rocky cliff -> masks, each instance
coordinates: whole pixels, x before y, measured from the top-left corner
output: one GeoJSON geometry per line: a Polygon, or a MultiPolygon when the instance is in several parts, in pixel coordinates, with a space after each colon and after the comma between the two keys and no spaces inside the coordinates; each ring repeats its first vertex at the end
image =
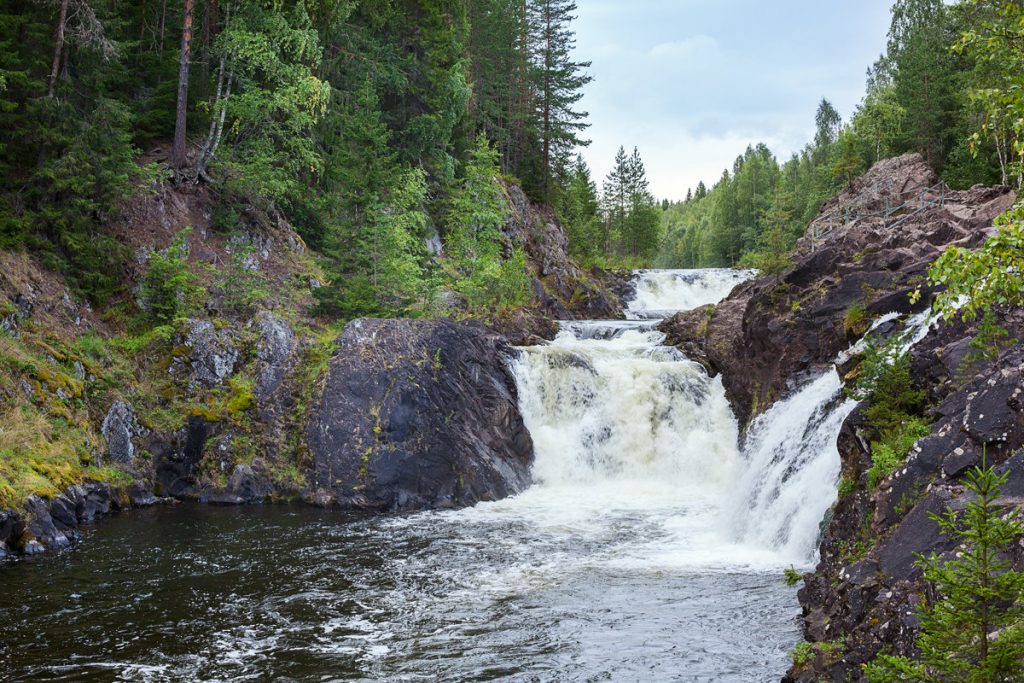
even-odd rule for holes
{"type": "MultiPolygon", "coordinates": [[[[1022,395],[1024,316],[1021,311],[1000,311],[999,322],[1011,339],[993,359],[980,362],[970,354],[978,329],[961,321],[937,322],[911,352],[910,388],[924,392],[922,418],[929,434],[915,443],[905,464],[877,482],[870,481],[873,435],[877,433],[862,405],[845,421],[838,441],[843,473],[839,500],[823,528],[819,563],[799,593],[810,656],[802,656],[786,681],[862,681],[862,665],[880,652],[912,654],[918,625],[915,610],[926,590],[915,562],[918,553],[955,551],[928,515],[967,503],[960,477],[987,452],[989,462],[1012,474],[1004,493],[1006,505],[1024,502],[1024,403],[1022,395]]],[[[729,397],[744,424],[812,376],[824,371],[884,314],[924,311],[934,292],[925,287],[928,266],[949,246],[976,247],[992,232],[992,220],[1012,206],[1015,196],[1007,187],[976,187],[960,193],[941,187],[936,176],[918,155],[885,160],[822,208],[822,215],[798,244],[789,269],[740,286],[720,305],[678,315],[662,325],[670,340],[713,372],[721,373],[729,397]],[[914,305],[909,294],[921,287],[923,297],[914,305]]],[[[843,362],[839,370],[850,381],[858,375],[860,356],[843,362]]],[[[891,322],[872,331],[877,340],[899,331],[899,323],[891,322]]],[[[1023,545],[1012,559],[1024,569],[1023,545]]]]}
{"type": "MultiPolygon", "coordinates": [[[[989,235],[993,219],[1011,207],[1015,196],[1009,188],[973,188],[965,192],[928,190],[940,181],[918,154],[883,161],[823,208],[823,215],[851,210],[857,218],[815,238],[813,225],[793,255],[793,265],[777,276],[759,278],[740,286],[722,304],[676,315],[661,325],[669,340],[713,372],[721,373],[730,399],[743,424],[786,394],[795,382],[827,365],[865,331],[872,318],[891,312],[907,313],[913,309],[909,295],[923,284],[929,266],[948,246],[976,247],[989,235]],[[908,206],[886,218],[879,214],[902,203],[908,206]],[[923,209],[920,193],[926,193],[923,209]]],[[[927,307],[929,290],[915,308],[927,307]]]]}

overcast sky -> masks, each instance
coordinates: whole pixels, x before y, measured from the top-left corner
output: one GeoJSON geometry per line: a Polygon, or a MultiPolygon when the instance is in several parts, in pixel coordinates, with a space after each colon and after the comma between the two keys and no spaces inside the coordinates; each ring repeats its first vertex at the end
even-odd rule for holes
{"type": "Polygon", "coordinates": [[[655,196],[680,200],[700,179],[711,185],[749,144],[764,141],[782,161],[813,137],[815,108],[823,95],[831,100],[846,120],[863,95],[866,70],[884,49],[889,20],[889,0],[578,0],[577,40],[578,58],[594,62],[590,70],[594,78],[581,105],[589,113],[591,146],[583,152],[600,187],[620,145],[640,147],[655,196]]]}

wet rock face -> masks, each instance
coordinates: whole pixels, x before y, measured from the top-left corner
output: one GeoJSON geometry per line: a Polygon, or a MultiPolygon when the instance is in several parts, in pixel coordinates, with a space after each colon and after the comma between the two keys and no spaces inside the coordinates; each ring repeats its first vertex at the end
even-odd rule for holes
{"type": "Polygon", "coordinates": [[[514,382],[506,363],[512,350],[503,338],[478,324],[462,324],[444,320],[429,321],[364,319],[351,322],[340,336],[320,404],[312,413],[306,432],[313,463],[313,497],[321,503],[380,510],[399,510],[460,507],[517,493],[529,485],[533,451],[532,442],[518,409],[514,382]]]}

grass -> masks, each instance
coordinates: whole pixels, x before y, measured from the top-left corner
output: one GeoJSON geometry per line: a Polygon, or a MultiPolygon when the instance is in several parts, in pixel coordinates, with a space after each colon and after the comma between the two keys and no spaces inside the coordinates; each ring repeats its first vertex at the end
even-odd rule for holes
{"type": "Polygon", "coordinates": [[[848,308],[845,313],[843,321],[844,331],[847,337],[852,338],[858,338],[864,335],[870,328],[872,322],[871,317],[866,308],[861,304],[854,304],[848,308]]]}

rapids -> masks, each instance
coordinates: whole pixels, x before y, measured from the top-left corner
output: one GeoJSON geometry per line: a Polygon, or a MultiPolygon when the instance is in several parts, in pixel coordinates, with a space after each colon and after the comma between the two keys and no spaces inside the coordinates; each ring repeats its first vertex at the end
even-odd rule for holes
{"type": "Polygon", "coordinates": [[[7,599],[0,609],[0,668],[14,681],[94,680],[187,681],[251,680],[310,681],[778,681],[799,637],[795,591],[781,581],[784,568],[812,565],[819,525],[835,495],[839,464],[834,438],[851,405],[842,399],[837,376],[826,374],[757,419],[743,445],[720,380],[663,343],[656,321],[670,312],[718,301],[751,273],[716,271],[640,271],[628,321],[565,322],[555,342],[519,351],[511,360],[522,412],[535,443],[534,485],[520,496],[463,510],[380,518],[292,507],[226,509],[189,505],[144,511],[106,521],[73,552],[48,562],[22,562],[2,570],[7,599]]]}

